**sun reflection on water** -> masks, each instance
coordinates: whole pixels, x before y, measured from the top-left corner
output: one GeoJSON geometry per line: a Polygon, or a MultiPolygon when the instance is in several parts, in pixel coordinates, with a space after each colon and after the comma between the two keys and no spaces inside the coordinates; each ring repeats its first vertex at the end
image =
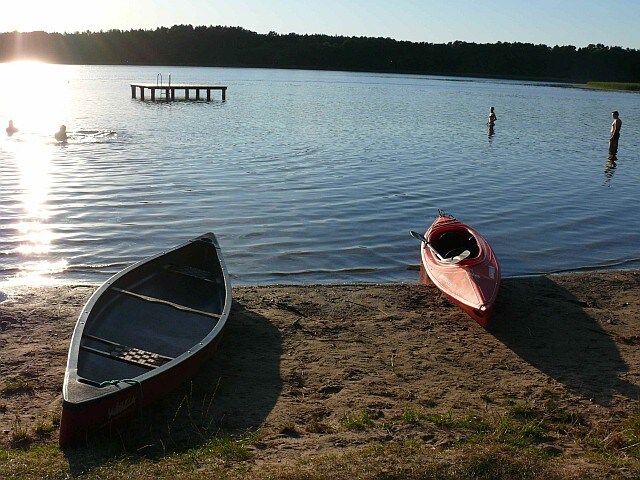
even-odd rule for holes
{"type": "Polygon", "coordinates": [[[16,162],[19,172],[21,194],[22,216],[15,225],[20,241],[16,250],[23,260],[19,266],[20,272],[9,282],[13,284],[28,285],[38,285],[55,283],[50,275],[64,271],[68,262],[64,260],[51,258],[52,246],[55,240],[55,235],[51,228],[49,221],[50,214],[48,202],[52,181],[51,176],[52,160],[50,150],[46,145],[30,143],[23,143],[14,150],[16,162]]]}
{"type": "Polygon", "coordinates": [[[57,283],[53,276],[64,271],[68,265],[67,261],[56,257],[53,247],[56,239],[50,220],[50,206],[48,202],[52,187],[53,156],[57,151],[53,134],[66,115],[66,106],[70,92],[60,66],[26,62],[2,65],[3,83],[15,94],[2,96],[3,110],[10,114],[20,132],[3,145],[5,151],[13,160],[17,169],[19,214],[12,226],[20,241],[14,251],[19,257],[16,275],[2,284],[6,286],[19,285],[33,286],[57,283]],[[47,90],[43,91],[42,80],[46,78],[47,90]]]}

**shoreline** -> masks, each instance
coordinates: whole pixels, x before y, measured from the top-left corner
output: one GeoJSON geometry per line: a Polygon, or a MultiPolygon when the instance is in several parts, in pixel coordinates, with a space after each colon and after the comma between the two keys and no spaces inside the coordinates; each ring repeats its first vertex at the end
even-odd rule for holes
{"type": "MultiPolygon", "coordinates": [[[[551,407],[579,414],[585,428],[594,430],[605,424],[619,431],[638,410],[640,378],[640,270],[617,270],[592,273],[568,273],[504,279],[489,330],[485,330],[449,302],[433,285],[409,284],[271,285],[233,287],[234,303],[221,348],[187,387],[150,408],[148,414],[123,431],[131,445],[159,445],[171,418],[171,435],[194,442],[193,421],[178,414],[186,397],[208,407],[199,413],[197,424],[231,437],[259,431],[258,437],[249,448],[248,468],[267,468],[336,455],[348,456],[370,444],[420,441],[422,445],[446,451],[469,434],[402,419],[408,410],[425,419],[436,416],[497,418],[510,414],[516,404],[536,411],[551,407]],[[366,412],[372,426],[361,429],[346,428],[344,420],[366,412]]],[[[62,384],[69,340],[79,312],[95,289],[95,285],[68,285],[14,289],[0,305],[0,448],[13,448],[17,427],[28,433],[28,445],[57,445],[56,413],[60,412],[62,384]]],[[[550,431],[531,447],[555,452],[549,461],[554,467],[587,472],[611,473],[615,467],[583,455],[589,450],[570,436],[568,428],[550,431]]]]}
{"type": "MultiPolygon", "coordinates": [[[[415,280],[388,282],[352,282],[336,283],[332,282],[322,283],[275,283],[231,285],[234,290],[242,288],[297,287],[335,287],[379,286],[412,285],[423,282],[421,277],[425,275],[421,265],[407,266],[407,270],[418,272],[415,280]]],[[[12,283],[5,281],[0,281],[0,305],[12,296],[30,291],[43,290],[59,287],[78,288],[90,288],[97,289],[111,277],[108,277],[100,281],[85,281],[63,280],[47,283],[32,285],[20,283],[12,283]]],[[[542,273],[530,273],[511,275],[507,277],[502,277],[501,282],[508,281],[545,277],[602,274],[621,272],[636,272],[640,274],[640,267],[624,267],[625,262],[621,265],[606,265],[554,271],[542,273]]]]}

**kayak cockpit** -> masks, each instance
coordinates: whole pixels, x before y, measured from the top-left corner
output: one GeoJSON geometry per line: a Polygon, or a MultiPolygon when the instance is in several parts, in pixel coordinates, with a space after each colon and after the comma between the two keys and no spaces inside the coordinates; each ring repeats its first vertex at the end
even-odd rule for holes
{"type": "Polygon", "coordinates": [[[439,231],[433,232],[429,240],[433,247],[443,259],[451,259],[461,254],[466,251],[470,252],[466,259],[474,259],[480,255],[480,248],[474,235],[467,229],[460,228],[458,229],[444,229],[439,231]]]}

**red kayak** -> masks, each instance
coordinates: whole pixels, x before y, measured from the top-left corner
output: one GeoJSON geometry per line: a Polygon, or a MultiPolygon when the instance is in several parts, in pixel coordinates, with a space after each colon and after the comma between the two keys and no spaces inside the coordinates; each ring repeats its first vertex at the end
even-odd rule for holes
{"type": "Polygon", "coordinates": [[[451,300],[481,325],[485,328],[493,311],[499,288],[501,276],[498,260],[485,238],[472,228],[439,210],[439,215],[427,231],[425,237],[415,232],[411,232],[413,236],[422,240],[421,252],[422,260],[426,272],[433,283],[451,300]]]}

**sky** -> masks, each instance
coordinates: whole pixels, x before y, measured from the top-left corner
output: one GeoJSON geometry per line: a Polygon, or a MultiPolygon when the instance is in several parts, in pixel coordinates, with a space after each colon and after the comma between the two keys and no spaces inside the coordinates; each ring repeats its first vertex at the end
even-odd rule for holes
{"type": "Polygon", "coordinates": [[[267,32],[350,36],[385,37],[416,42],[445,43],[457,40],[476,43],[519,42],[550,45],[573,45],[580,48],[594,43],[640,50],[640,0],[332,0],[53,0],[16,0],[0,14],[0,32],[23,31],[38,31],[68,33],[117,29],[152,29],[182,24],[237,26],[260,33],[267,32]]]}

